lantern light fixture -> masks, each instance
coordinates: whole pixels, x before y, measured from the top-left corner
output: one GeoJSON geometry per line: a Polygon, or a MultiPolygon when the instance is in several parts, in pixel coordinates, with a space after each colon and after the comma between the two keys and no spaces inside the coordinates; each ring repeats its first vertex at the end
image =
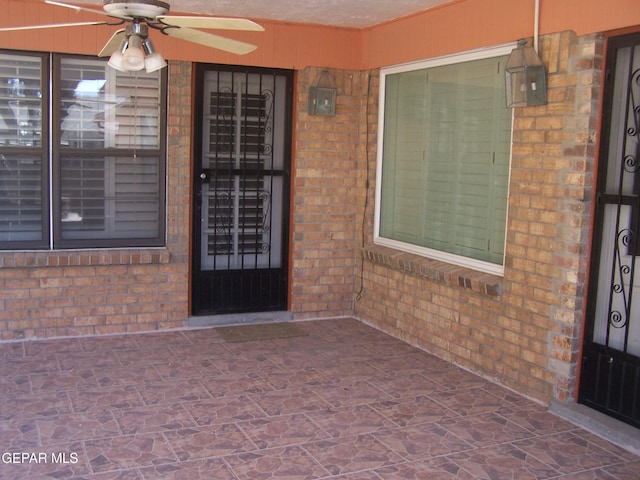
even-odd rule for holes
{"type": "Polygon", "coordinates": [[[333,79],[327,69],[323,69],[316,77],[311,84],[309,90],[308,113],[312,115],[321,115],[330,116],[335,115],[336,109],[337,88],[333,79]]]}
{"type": "Polygon", "coordinates": [[[505,65],[506,95],[507,107],[511,108],[513,107],[543,105],[547,103],[547,98],[546,77],[544,65],[533,47],[527,45],[527,40],[519,40],[516,48],[512,50],[505,65]]]}

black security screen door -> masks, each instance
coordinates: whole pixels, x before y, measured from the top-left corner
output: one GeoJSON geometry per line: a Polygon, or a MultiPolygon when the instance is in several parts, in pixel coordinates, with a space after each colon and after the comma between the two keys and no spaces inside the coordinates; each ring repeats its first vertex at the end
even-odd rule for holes
{"type": "Polygon", "coordinates": [[[603,125],[599,164],[596,212],[584,348],[579,401],[636,427],[640,427],[640,34],[614,38],[609,41],[603,115],[603,125]]]}
{"type": "Polygon", "coordinates": [[[203,100],[197,103],[194,174],[194,227],[192,299],[192,314],[197,315],[207,314],[285,310],[287,304],[290,142],[292,95],[292,75],[290,71],[221,67],[201,65],[197,69],[196,97],[203,100]]]}

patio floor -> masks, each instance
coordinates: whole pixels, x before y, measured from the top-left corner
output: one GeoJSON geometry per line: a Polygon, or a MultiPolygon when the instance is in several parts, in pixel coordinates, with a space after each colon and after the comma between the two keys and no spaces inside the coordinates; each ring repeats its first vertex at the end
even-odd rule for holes
{"type": "Polygon", "coordinates": [[[0,343],[0,439],[1,449],[0,479],[78,478],[95,479],[204,479],[213,480],[312,479],[368,480],[421,479],[639,479],[640,458],[548,412],[545,408],[496,385],[350,319],[296,322],[308,335],[292,338],[231,343],[221,339],[215,328],[159,333],[0,343]]]}

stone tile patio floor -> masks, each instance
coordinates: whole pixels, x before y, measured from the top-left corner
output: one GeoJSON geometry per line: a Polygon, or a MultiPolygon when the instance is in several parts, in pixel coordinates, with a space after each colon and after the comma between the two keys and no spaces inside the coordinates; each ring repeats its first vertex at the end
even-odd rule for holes
{"type": "Polygon", "coordinates": [[[214,328],[158,333],[0,343],[0,442],[1,448],[0,479],[84,478],[89,479],[199,479],[230,480],[299,479],[385,480],[402,479],[640,479],[640,458],[548,412],[546,408],[351,319],[298,322],[308,335],[301,337],[240,343],[225,343],[214,328]]]}

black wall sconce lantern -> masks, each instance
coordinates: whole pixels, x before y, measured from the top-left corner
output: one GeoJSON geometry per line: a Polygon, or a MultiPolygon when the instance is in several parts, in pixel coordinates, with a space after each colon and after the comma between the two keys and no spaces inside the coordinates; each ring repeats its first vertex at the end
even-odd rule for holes
{"type": "Polygon", "coordinates": [[[546,78],[544,66],[538,55],[533,47],[527,46],[526,40],[519,40],[517,48],[513,49],[505,65],[507,107],[513,107],[542,105],[547,103],[547,97],[546,78]]]}
{"type": "Polygon", "coordinates": [[[334,81],[325,68],[313,81],[309,88],[309,94],[308,113],[312,115],[325,115],[330,116],[335,115],[337,89],[334,81]]]}

